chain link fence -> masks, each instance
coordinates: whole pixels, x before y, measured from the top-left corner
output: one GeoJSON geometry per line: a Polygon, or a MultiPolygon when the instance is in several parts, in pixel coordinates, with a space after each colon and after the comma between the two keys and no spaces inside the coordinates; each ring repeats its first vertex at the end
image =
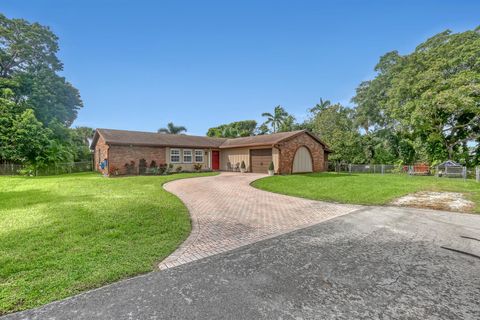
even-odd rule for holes
{"type": "Polygon", "coordinates": [[[328,171],[343,173],[367,173],[376,174],[399,173],[408,173],[408,166],[388,164],[354,164],[336,163],[332,163],[328,162],[328,171]]]}
{"type": "Polygon", "coordinates": [[[328,171],[333,172],[354,174],[358,173],[379,174],[407,174],[412,176],[415,175],[434,175],[438,177],[458,178],[469,179],[474,179],[478,182],[480,182],[480,166],[470,169],[465,166],[451,167],[441,170],[436,167],[431,167],[425,164],[405,165],[383,164],[357,164],[335,163],[328,162],[328,171]]]}
{"type": "Polygon", "coordinates": [[[4,163],[0,163],[0,175],[26,175],[45,176],[72,173],[86,172],[93,171],[93,166],[91,161],[86,161],[84,162],[60,163],[41,168],[40,168],[30,172],[25,172],[28,170],[28,166],[19,164],[4,163]]]}

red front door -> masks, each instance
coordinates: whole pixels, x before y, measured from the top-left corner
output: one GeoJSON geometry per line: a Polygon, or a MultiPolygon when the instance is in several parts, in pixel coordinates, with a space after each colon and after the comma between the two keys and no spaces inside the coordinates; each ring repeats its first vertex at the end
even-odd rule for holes
{"type": "Polygon", "coordinates": [[[215,170],[219,170],[219,151],[212,151],[212,169],[215,170]]]}

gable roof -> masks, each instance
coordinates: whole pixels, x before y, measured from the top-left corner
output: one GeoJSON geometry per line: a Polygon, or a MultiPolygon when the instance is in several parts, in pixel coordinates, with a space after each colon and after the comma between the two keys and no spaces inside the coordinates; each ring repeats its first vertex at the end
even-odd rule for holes
{"type": "Polygon", "coordinates": [[[125,130],[103,129],[97,129],[92,144],[92,148],[94,148],[100,136],[104,139],[105,143],[113,145],[126,145],[149,146],[159,146],[182,147],[217,148],[227,139],[223,138],[215,138],[199,136],[186,135],[168,134],[151,132],[129,131],[125,130]]]}
{"type": "Polygon", "coordinates": [[[213,148],[221,148],[219,149],[246,147],[259,146],[273,146],[281,142],[286,141],[304,133],[310,136],[324,146],[326,151],[330,151],[326,144],[313,134],[305,130],[301,130],[254,136],[226,139],[228,138],[216,138],[200,136],[169,134],[151,132],[129,131],[125,130],[103,129],[97,129],[92,142],[91,147],[93,150],[100,136],[103,138],[106,144],[115,145],[159,146],[170,147],[213,148]]]}
{"type": "Polygon", "coordinates": [[[255,146],[270,145],[272,146],[282,141],[287,140],[296,136],[306,131],[304,130],[296,130],[298,131],[284,132],[254,136],[242,137],[238,138],[228,139],[219,147],[222,148],[233,148],[255,146]]]}

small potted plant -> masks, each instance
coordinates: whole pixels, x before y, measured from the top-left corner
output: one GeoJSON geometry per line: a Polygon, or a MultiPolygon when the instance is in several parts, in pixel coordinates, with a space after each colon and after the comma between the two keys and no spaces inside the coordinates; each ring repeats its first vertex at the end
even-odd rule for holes
{"type": "Polygon", "coordinates": [[[195,171],[198,172],[200,172],[202,168],[202,164],[194,164],[193,166],[195,171]]]}
{"type": "Polygon", "coordinates": [[[274,163],[272,162],[270,162],[268,169],[268,174],[269,176],[273,176],[275,172],[274,171],[274,163]]]}
{"type": "Polygon", "coordinates": [[[241,173],[245,173],[246,171],[246,165],[244,161],[242,160],[240,167],[240,171],[241,173]]]}

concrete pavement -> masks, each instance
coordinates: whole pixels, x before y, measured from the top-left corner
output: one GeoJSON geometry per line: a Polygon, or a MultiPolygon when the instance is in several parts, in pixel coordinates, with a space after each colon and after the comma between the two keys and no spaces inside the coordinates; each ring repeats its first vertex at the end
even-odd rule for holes
{"type": "Polygon", "coordinates": [[[3,319],[236,319],[480,319],[480,258],[444,249],[442,246],[474,251],[479,249],[480,241],[460,237],[480,238],[480,216],[445,212],[389,207],[370,207],[316,225],[162,271],[155,272],[123,281],[36,309],[7,316],[3,319]]]}

